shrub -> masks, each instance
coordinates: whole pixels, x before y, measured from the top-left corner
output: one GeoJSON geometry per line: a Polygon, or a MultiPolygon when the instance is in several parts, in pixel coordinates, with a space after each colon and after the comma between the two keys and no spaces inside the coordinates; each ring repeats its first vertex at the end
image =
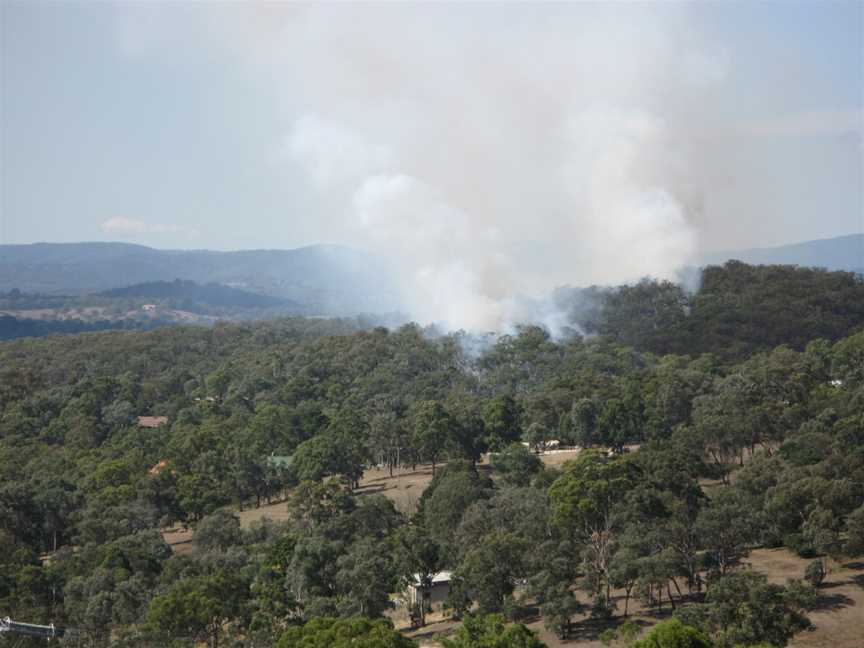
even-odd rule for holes
{"type": "Polygon", "coordinates": [[[814,587],[819,587],[825,579],[826,573],[825,567],[823,561],[819,559],[809,562],[804,573],[804,579],[810,583],[814,587]]]}

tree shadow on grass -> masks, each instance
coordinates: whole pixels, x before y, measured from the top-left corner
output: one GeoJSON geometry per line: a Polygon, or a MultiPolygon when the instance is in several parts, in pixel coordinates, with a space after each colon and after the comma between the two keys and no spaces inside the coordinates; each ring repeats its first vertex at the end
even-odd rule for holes
{"type": "Polygon", "coordinates": [[[653,608],[642,613],[644,617],[648,617],[660,621],[670,618],[674,614],[674,610],[670,606],[665,606],[661,609],[653,608]]]}
{"type": "Polygon", "coordinates": [[[366,485],[354,490],[354,494],[360,496],[365,495],[376,494],[391,490],[394,486],[382,485],[366,485]]]}
{"type": "Polygon", "coordinates": [[[575,643],[576,644],[587,641],[597,641],[602,633],[609,629],[616,629],[628,621],[632,621],[644,629],[653,625],[645,620],[628,617],[617,616],[611,619],[593,618],[588,618],[576,623],[572,624],[570,631],[565,639],[560,641],[565,644],[575,643]]]}
{"type": "Polygon", "coordinates": [[[822,611],[827,610],[838,610],[855,604],[855,601],[849,597],[843,594],[822,594],[817,597],[815,605],[813,609],[822,611]]]}

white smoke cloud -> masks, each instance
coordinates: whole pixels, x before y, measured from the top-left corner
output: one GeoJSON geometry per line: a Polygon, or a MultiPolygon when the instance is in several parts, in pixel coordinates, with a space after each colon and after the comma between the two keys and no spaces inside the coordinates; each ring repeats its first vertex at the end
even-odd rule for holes
{"type": "Polygon", "coordinates": [[[298,119],[289,133],[286,144],[287,153],[304,164],[311,178],[319,188],[329,189],[333,186],[352,181],[356,182],[368,174],[393,168],[395,164],[393,152],[385,147],[373,145],[367,142],[359,135],[329,123],[314,115],[307,115],[298,119]]]}
{"type": "Polygon", "coordinates": [[[860,110],[814,110],[778,116],[770,120],[762,120],[743,124],[741,128],[742,133],[749,135],[775,137],[779,136],[810,137],[825,135],[842,135],[851,134],[860,137],[864,134],[864,111],[860,110]]]}
{"type": "MultiPolygon", "coordinates": [[[[450,328],[502,330],[521,320],[541,319],[561,328],[555,311],[538,312],[538,299],[557,285],[622,282],[649,276],[668,278],[696,258],[702,189],[695,152],[700,150],[699,134],[711,130],[710,94],[724,81],[731,62],[722,49],[703,41],[689,19],[686,5],[567,5],[362,5],[258,5],[209,10],[201,37],[280,97],[287,132],[274,138],[288,155],[287,174],[304,176],[320,207],[316,217],[332,239],[380,253],[393,263],[405,308],[421,323],[439,322],[450,328]]],[[[125,34],[138,48],[149,39],[134,36],[134,22],[125,21],[125,34]]]]}
{"type": "Polygon", "coordinates": [[[405,307],[412,316],[423,322],[441,322],[452,327],[483,330],[501,324],[503,291],[494,286],[508,282],[508,264],[496,247],[497,231],[479,228],[469,214],[449,204],[431,188],[415,178],[402,174],[382,174],[368,177],[357,189],[352,198],[352,225],[360,239],[369,247],[394,261],[405,307]]]}
{"type": "Polygon", "coordinates": [[[592,250],[591,265],[584,269],[583,278],[596,283],[624,282],[647,275],[663,279],[674,279],[681,266],[694,262],[697,251],[696,229],[689,221],[683,197],[676,195],[677,182],[670,171],[675,162],[665,123],[653,114],[636,111],[622,111],[613,107],[594,108],[576,115],[569,121],[570,157],[564,168],[565,180],[574,204],[581,207],[574,217],[574,229],[580,230],[592,250]]]}

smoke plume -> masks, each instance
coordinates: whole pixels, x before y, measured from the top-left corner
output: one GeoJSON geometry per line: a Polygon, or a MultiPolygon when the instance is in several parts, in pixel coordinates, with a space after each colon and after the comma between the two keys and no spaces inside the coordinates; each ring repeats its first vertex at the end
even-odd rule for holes
{"type": "Polygon", "coordinates": [[[703,191],[697,169],[701,134],[710,129],[712,95],[726,78],[726,57],[695,30],[685,5],[577,4],[566,5],[264,5],[227,7],[208,13],[203,30],[221,54],[275,94],[285,118],[285,132],[277,138],[286,177],[302,177],[312,197],[313,214],[331,240],[367,249],[390,260],[405,310],[421,323],[439,323],[451,329],[504,330],[518,322],[540,321],[560,329],[560,317],[544,298],[555,286],[626,282],[645,277],[674,278],[678,269],[694,261],[700,246],[697,235],[703,191]]]}

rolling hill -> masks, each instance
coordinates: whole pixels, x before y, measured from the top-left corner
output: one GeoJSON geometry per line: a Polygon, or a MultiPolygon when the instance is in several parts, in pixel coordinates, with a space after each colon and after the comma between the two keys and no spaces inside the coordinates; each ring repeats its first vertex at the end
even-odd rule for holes
{"type": "MultiPolygon", "coordinates": [[[[162,250],[126,243],[38,243],[26,245],[0,245],[0,292],[16,289],[29,293],[75,295],[102,293],[119,296],[130,287],[157,282],[192,281],[202,285],[213,284],[281,300],[307,314],[344,315],[391,312],[398,309],[397,291],[385,261],[354,249],[339,246],[317,245],[287,250],[212,251],[208,250],[162,250]]],[[[721,264],[730,259],[737,259],[750,264],[790,264],[864,273],[864,233],[769,248],[758,248],[708,253],[701,259],[704,264],[721,264]]]]}
{"type": "Polygon", "coordinates": [[[216,283],[258,294],[291,301],[303,307],[306,312],[334,315],[392,311],[396,305],[396,291],[382,262],[360,251],[338,246],[317,245],[289,250],[255,250],[226,252],[203,250],[163,250],[123,243],[39,243],[26,245],[0,245],[0,291],[16,289],[30,293],[78,295],[109,291],[134,285],[161,281],[188,280],[203,284],[216,283]]]}
{"type": "Polygon", "coordinates": [[[864,273],[864,234],[853,234],[834,238],[815,240],[775,247],[746,249],[733,251],[720,251],[707,254],[703,260],[706,264],[721,264],[730,259],[736,259],[752,265],[789,264],[802,266],[821,267],[831,270],[842,270],[864,273]]]}

